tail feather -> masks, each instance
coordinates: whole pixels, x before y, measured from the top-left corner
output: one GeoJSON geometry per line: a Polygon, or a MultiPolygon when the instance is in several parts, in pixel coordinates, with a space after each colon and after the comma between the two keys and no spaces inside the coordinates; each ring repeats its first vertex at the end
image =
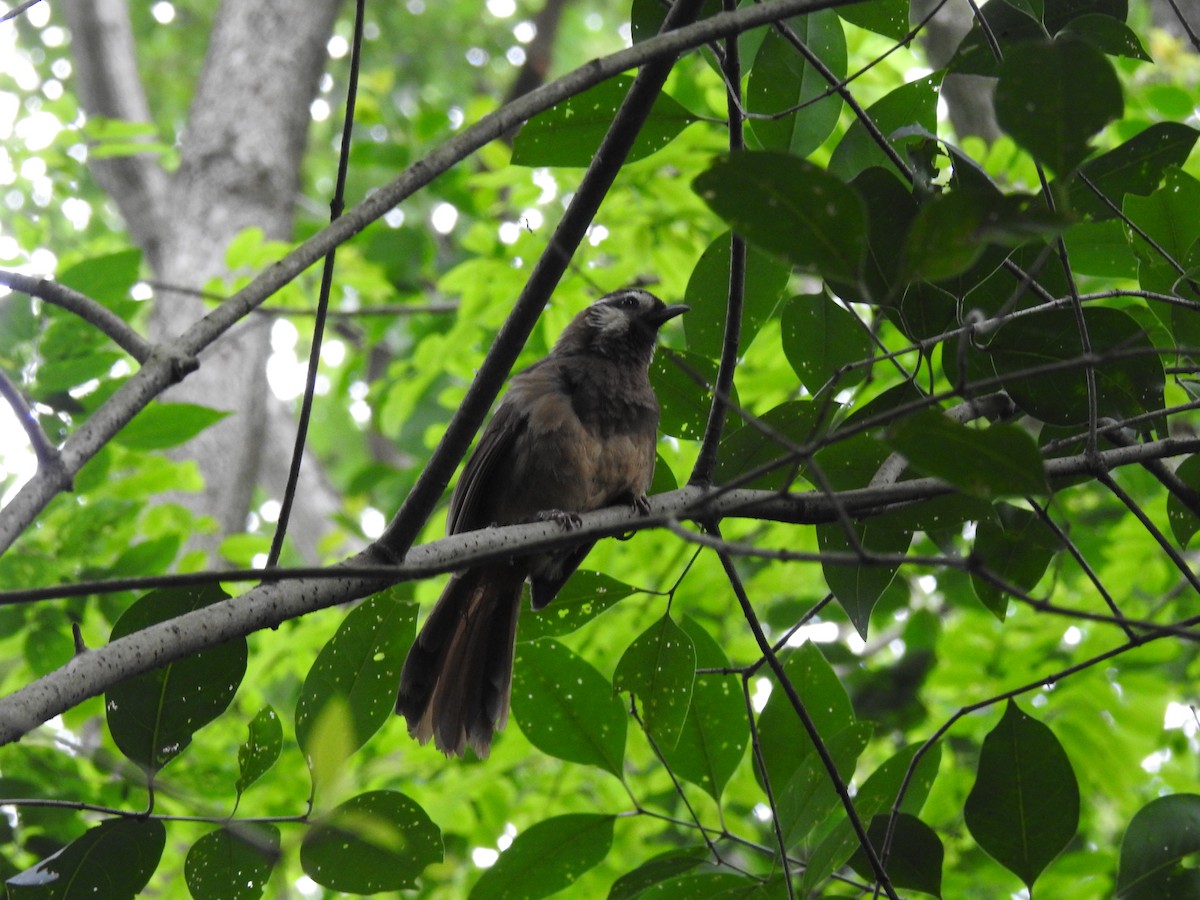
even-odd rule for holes
{"type": "Polygon", "coordinates": [[[468,571],[452,577],[414,643],[403,668],[396,712],[405,716],[410,734],[423,744],[433,739],[437,748],[448,755],[463,756],[468,745],[481,757],[487,757],[494,732],[504,727],[508,720],[516,627],[524,573],[511,566],[468,571]]]}

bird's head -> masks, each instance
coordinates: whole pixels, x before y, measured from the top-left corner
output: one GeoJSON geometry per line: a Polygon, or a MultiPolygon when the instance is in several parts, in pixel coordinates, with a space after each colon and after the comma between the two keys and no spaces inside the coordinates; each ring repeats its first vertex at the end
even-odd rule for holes
{"type": "Polygon", "coordinates": [[[649,292],[639,289],[625,289],[608,294],[596,301],[576,316],[564,331],[555,348],[555,354],[576,354],[595,355],[614,360],[648,365],[652,357],[658,332],[664,323],[689,310],[688,306],[680,304],[668,305],[649,292]]]}

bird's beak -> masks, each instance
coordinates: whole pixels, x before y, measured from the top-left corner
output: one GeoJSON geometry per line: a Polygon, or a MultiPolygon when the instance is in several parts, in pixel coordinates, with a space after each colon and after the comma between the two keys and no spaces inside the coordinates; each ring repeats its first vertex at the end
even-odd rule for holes
{"type": "Polygon", "coordinates": [[[646,320],[656,328],[660,327],[671,319],[690,311],[690,306],[683,304],[666,305],[661,309],[651,312],[646,316],[646,320]]]}

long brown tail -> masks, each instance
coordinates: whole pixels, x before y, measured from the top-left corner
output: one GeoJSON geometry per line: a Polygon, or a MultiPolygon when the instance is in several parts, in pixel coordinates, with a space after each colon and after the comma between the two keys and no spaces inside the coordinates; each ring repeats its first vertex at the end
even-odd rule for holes
{"type": "Polygon", "coordinates": [[[509,713],[514,647],[524,571],[511,566],[468,570],[452,577],[418,635],[403,666],[396,710],[406,718],[410,734],[423,744],[432,738],[437,748],[448,755],[462,756],[469,745],[480,758],[488,756],[494,731],[505,727],[509,713]]]}

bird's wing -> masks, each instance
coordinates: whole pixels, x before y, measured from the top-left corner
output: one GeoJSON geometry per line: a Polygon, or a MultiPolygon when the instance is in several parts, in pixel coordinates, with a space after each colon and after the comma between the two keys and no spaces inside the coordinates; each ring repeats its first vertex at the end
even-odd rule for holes
{"type": "Polygon", "coordinates": [[[505,476],[502,470],[517,440],[527,427],[529,419],[516,409],[514,404],[502,402],[496,413],[485,429],[477,447],[467,462],[451,499],[447,522],[447,534],[454,534],[486,527],[494,522],[486,520],[489,494],[495,490],[496,478],[505,476]]]}

